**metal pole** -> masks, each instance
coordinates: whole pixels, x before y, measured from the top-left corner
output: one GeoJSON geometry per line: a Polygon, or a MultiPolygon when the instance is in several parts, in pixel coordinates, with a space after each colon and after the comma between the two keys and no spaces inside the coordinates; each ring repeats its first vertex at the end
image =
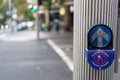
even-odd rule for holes
{"type": "Polygon", "coordinates": [[[12,5],[11,0],[8,0],[8,4],[9,10],[10,21],[9,25],[11,29],[11,33],[13,33],[13,29],[12,22],[12,5]]]}
{"type": "Polygon", "coordinates": [[[40,35],[39,31],[40,33],[40,28],[39,25],[40,27],[39,23],[40,25],[39,20],[39,16],[38,11],[39,9],[38,0],[36,0],[36,4],[37,8],[36,13],[36,36],[39,41],[40,35]]]}
{"type": "MultiPolygon", "coordinates": [[[[116,50],[116,55],[115,56],[116,60],[115,61],[115,65],[114,72],[117,73],[118,73],[118,68],[119,64],[118,66],[119,62],[119,39],[120,41],[118,34],[119,36],[118,32],[120,31],[119,24],[119,20],[118,18],[115,22],[114,20],[114,24],[117,25],[117,27],[114,32],[115,32],[116,37],[115,35],[115,37],[114,44],[117,44],[115,45],[114,46],[116,50]],[[118,25],[117,24],[118,22],[118,25]]],[[[115,12],[114,16],[117,17],[118,17],[118,9],[117,12],[115,8],[114,10],[115,10],[115,12]]],[[[114,5],[115,6],[113,7],[119,9],[118,8],[118,5],[114,5]]],[[[120,0],[119,0],[115,2],[115,4],[119,4],[118,3],[120,0]]]]}
{"type": "Polygon", "coordinates": [[[95,25],[99,24],[103,24],[107,25],[112,29],[114,36],[114,49],[116,49],[116,41],[117,23],[117,10],[118,0],[74,0],[74,65],[73,80],[113,80],[114,74],[114,64],[112,64],[112,66],[105,70],[96,70],[90,67],[87,61],[86,57],[87,39],[87,35],[90,28],[95,25]]]}

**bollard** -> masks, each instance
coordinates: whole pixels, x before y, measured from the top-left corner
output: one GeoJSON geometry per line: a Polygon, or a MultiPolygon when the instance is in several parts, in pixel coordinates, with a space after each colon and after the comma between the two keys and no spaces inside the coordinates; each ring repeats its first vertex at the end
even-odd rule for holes
{"type": "MultiPolygon", "coordinates": [[[[114,68],[114,63],[116,66],[118,62],[117,60],[113,60],[113,61],[109,67],[108,66],[103,69],[100,69],[103,67],[96,69],[92,67],[91,66],[88,62],[88,60],[86,56],[86,51],[88,48],[88,34],[91,29],[97,25],[97,26],[100,25],[101,27],[101,25],[105,26],[104,25],[111,29],[112,32],[111,35],[113,34],[113,41],[112,46],[116,51],[116,42],[117,24],[117,20],[118,0],[74,0],[74,53],[74,65],[73,80],[113,80],[114,74],[114,72],[118,72],[114,68]]],[[[95,50],[100,50],[100,51],[105,49],[103,45],[102,47],[100,42],[98,48],[99,49],[95,48],[95,50]]],[[[98,32],[100,32],[100,35],[108,40],[107,37],[109,37],[109,35],[106,37],[101,34],[105,33],[99,28],[98,32]]],[[[116,52],[115,54],[113,50],[112,54],[113,52],[116,59],[116,52]]],[[[108,44],[108,49],[110,49],[109,46],[108,44]]],[[[100,37],[99,35],[99,38],[101,41],[100,37]]],[[[96,39],[96,36],[95,37],[96,39]]],[[[111,49],[112,51],[112,48],[111,49]]]]}

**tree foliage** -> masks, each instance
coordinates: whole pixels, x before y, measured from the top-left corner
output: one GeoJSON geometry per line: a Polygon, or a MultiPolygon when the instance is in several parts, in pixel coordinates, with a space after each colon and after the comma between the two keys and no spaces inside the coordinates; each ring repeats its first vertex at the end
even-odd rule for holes
{"type": "Polygon", "coordinates": [[[51,5],[51,0],[43,0],[42,5],[46,8],[44,9],[49,9],[51,5]]]}
{"type": "MultiPolygon", "coordinates": [[[[53,4],[51,4],[51,0],[43,0],[42,4],[45,8],[46,9],[50,9],[51,5],[55,5],[53,4]]],[[[56,0],[56,1],[59,5],[63,5],[65,1],[66,0],[56,0]]]]}
{"type": "Polygon", "coordinates": [[[28,11],[27,6],[26,0],[12,0],[12,3],[15,8],[17,8],[17,13],[19,17],[20,15],[24,14],[24,11],[25,13],[27,9],[28,11]]]}
{"type": "Polygon", "coordinates": [[[34,19],[32,12],[31,14],[30,10],[26,10],[24,15],[26,19],[30,20],[31,21],[35,20],[35,17],[34,19]]]}
{"type": "Polygon", "coordinates": [[[3,17],[4,18],[0,19],[0,23],[4,23],[8,18],[8,16],[6,14],[7,9],[8,11],[8,7],[7,2],[6,2],[2,0],[0,0],[0,13],[3,17]]]}
{"type": "Polygon", "coordinates": [[[30,20],[34,20],[34,18],[32,14],[30,12],[28,8],[28,4],[27,4],[26,0],[12,0],[12,3],[15,8],[17,8],[17,12],[18,16],[24,15],[25,18],[30,20]]]}
{"type": "Polygon", "coordinates": [[[64,4],[65,0],[60,0],[60,3],[61,5],[64,4]]]}

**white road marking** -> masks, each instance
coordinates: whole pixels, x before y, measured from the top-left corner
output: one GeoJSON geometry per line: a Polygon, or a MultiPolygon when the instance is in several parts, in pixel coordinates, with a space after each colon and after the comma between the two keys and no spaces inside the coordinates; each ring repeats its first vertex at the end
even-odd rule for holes
{"type": "Polygon", "coordinates": [[[120,63],[120,58],[119,61],[120,63]]]}
{"type": "Polygon", "coordinates": [[[71,71],[73,71],[73,61],[68,57],[64,51],[55,44],[52,40],[48,39],[47,41],[48,43],[53,49],[62,59],[66,64],[71,71]]]}

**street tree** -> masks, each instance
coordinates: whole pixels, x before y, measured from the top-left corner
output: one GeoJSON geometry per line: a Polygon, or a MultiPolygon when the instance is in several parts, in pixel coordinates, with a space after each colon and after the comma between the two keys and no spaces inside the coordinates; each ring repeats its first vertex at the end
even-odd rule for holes
{"type": "Polygon", "coordinates": [[[49,9],[51,5],[51,0],[43,0],[42,5],[46,8],[44,9],[49,9]]]}
{"type": "Polygon", "coordinates": [[[0,23],[4,23],[8,18],[7,14],[6,16],[7,9],[8,11],[8,6],[6,1],[0,0],[0,12],[1,18],[0,19],[0,23]]]}
{"type": "Polygon", "coordinates": [[[12,3],[15,8],[17,8],[17,12],[18,16],[24,15],[24,19],[25,18],[29,20],[34,20],[34,18],[32,14],[31,15],[29,8],[28,10],[28,5],[26,0],[12,0],[12,3]]]}

